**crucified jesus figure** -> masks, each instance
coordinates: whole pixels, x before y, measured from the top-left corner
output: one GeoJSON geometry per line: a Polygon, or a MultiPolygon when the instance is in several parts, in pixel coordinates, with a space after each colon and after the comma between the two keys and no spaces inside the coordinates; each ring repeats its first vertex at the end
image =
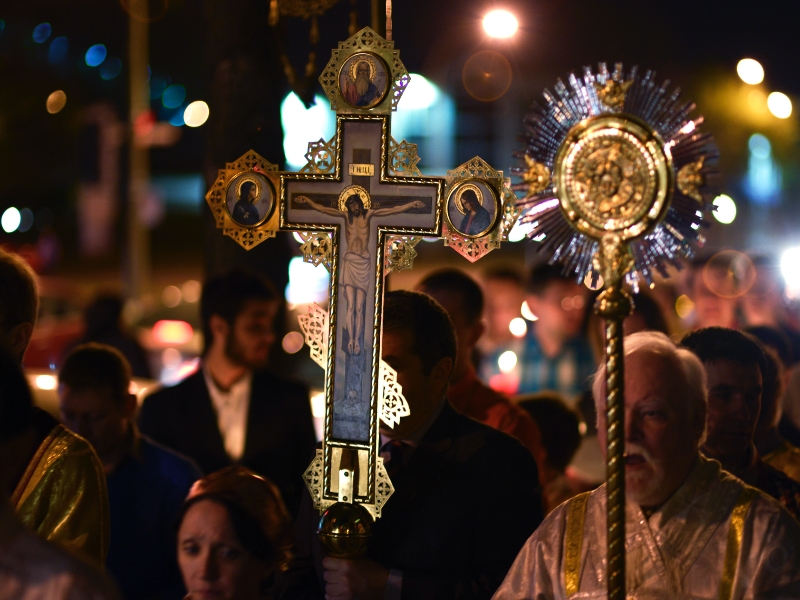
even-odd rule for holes
{"type": "MultiPolygon", "coordinates": [[[[370,267],[370,257],[368,244],[370,228],[370,220],[374,217],[398,214],[413,208],[424,208],[424,202],[417,200],[396,207],[368,210],[364,206],[361,197],[356,193],[348,197],[345,203],[347,214],[345,221],[345,236],[347,244],[347,251],[344,256],[340,283],[343,288],[346,302],[346,318],[344,326],[349,335],[347,350],[352,356],[361,352],[364,327],[364,308],[369,279],[372,275],[370,267]]],[[[340,217],[342,212],[334,208],[322,206],[305,196],[294,197],[298,204],[307,204],[318,211],[331,216],[340,217]]]]}

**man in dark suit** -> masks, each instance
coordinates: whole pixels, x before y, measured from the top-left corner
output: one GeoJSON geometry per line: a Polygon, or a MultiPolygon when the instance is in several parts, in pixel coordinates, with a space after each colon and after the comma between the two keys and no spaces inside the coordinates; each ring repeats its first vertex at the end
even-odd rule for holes
{"type": "Polygon", "coordinates": [[[273,327],[279,301],[273,286],[259,276],[238,270],[210,279],[204,287],[201,299],[201,315],[204,329],[205,351],[198,371],[173,387],[163,389],[146,398],[139,415],[139,429],[154,440],[193,459],[206,474],[233,464],[241,464],[272,480],[279,487],[290,510],[296,513],[303,485],[302,474],[313,458],[315,438],[307,388],[265,371],[271,347],[275,339],[273,327]]]}
{"type": "Polygon", "coordinates": [[[537,469],[531,453],[514,438],[456,412],[444,396],[457,353],[453,326],[443,308],[426,295],[407,291],[387,292],[384,301],[382,357],[397,373],[397,378],[412,413],[392,429],[381,426],[382,453],[396,489],[374,526],[366,558],[349,560],[325,557],[315,532],[318,518],[306,493],[297,526],[296,563],[279,583],[278,596],[287,599],[365,599],[490,598],[511,566],[516,554],[542,519],[537,469]]]}

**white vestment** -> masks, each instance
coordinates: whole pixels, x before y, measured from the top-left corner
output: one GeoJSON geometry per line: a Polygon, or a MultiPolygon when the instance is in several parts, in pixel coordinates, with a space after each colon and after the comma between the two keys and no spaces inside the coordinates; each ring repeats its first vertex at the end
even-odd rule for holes
{"type": "MultiPolygon", "coordinates": [[[[629,598],[776,599],[800,598],[800,525],[775,500],[755,490],[721,469],[718,463],[701,456],[681,488],[660,508],[647,518],[638,505],[628,502],[626,513],[626,590],[629,598]]],[[[565,502],[550,514],[524,545],[493,600],[606,598],[606,490],[604,485],[586,496],[585,512],[576,510],[575,499],[565,502]],[[584,514],[582,535],[567,536],[567,520],[580,532],[580,519],[574,519],[577,514],[584,514]],[[565,590],[570,577],[570,594],[565,590]],[[571,551],[567,550],[568,537],[571,542],[571,551]]]]}

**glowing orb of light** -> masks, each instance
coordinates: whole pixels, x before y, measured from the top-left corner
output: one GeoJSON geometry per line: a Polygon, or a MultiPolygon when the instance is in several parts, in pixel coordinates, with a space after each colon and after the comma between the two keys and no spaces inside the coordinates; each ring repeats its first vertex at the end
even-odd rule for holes
{"type": "Polygon", "coordinates": [[[61,111],[65,106],[67,99],[66,94],[62,90],[58,90],[51,93],[47,98],[46,105],[47,112],[51,114],[55,114],[61,111]]]}
{"type": "Polygon", "coordinates": [[[509,350],[502,353],[498,358],[498,366],[501,372],[505,373],[509,373],[513,370],[517,363],[517,356],[513,351],[509,350]]]}
{"type": "Polygon", "coordinates": [[[780,92],[771,92],[767,99],[767,105],[771,113],[776,117],[780,119],[786,119],[792,115],[792,103],[788,96],[780,92]]]}
{"type": "Polygon", "coordinates": [[[185,109],[183,117],[186,125],[190,127],[198,127],[204,124],[208,119],[210,112],[208,105],[206,102],[199,100],[191,103],[185,109]]]}
{"type": "Polygon", "coordinates": [[[739,61],[737,65],[737,72],[740,78],[747,84],[754,85],[761,83],[764,78],[764,70],[762,66],[757,60],[746,58],[739,61]]]}
{"type": "Polygon", "coordinates": [[[520,338],[524,337],[527,332],[527,325],[526,320],[520,317],[516,317],[510,321],[509,326],[509,330],[514,337],[520,338]]]}
{"type": "Polygon", "coordinates": [[[714,199],[713,204],[716,208],[713,213],[714,216],[718,222],[725,224],[730,224],[735,220],[737,212],[736,204],[732,198],[725,194],[721,194],[714,199]]]}
{"type": "Polygon", "coordinates": [[[107,54],[107,48],[102,44],[97,44],[90,47],[85,54],[85,62],[90,67],[96,67],[100,65],[105,61],[107,54]]]}
{"type": "Polygon", "coordinates": [[[485,32],[491,37],[501,39],[506,39],[512,37],[518,29],[518,21],[514,15],[507,10],[495,9],[486,14],[483,20],[483,27],[485,32]]]}
{"type": "Polygon", "coordinates": [[[0,218],[0,224],[6,233],[11,233],[17,230],[21,221],[21,216],[20,212],[17,208],[12,206],[5,210],[0,218]]]}

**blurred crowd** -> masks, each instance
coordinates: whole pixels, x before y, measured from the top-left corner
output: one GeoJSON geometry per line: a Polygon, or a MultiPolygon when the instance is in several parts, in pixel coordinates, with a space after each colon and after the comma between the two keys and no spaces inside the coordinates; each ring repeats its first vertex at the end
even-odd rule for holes
{"type": "MultiPolygon", "coordinates": [[[[236,269],[207,279],[199,303],[204,345],[197,369],[174,386],[157,386],[141,400],[131,380],[152,377],[152,365],[137,338],[124,327],[122,298],[104,292],[86,308],[84,333],[67,346],[57,368],[57,410],[42,410],[25,376],[24,355],[36,327],[39,299],[36,276],[20,256],[0,250],[0,598],[424,598],[557,598],[605,584],[597,569],[579,567],[603,559],[604,527],[588,525],[605,510],[605,323],[592,310],[599,291],[564,275],[558,266],[539,264],[526,272],[496,268],[477,278],[459,269],[428,272],[412,289],[385,292],[381,357],[394,369],[412,413],[395,428],[380,427],[380,454],[395,489],[375,524],[366,555],[354,559],[327,555],[317,536],[319,517],[303,477],[321,443],[314,431],[309,382],[295,381],[269,368],[283,300],[268,279],[236,269]],[[578,522],[588,531],[575,559],[563,555],[578,522]]],[[[681,273],[678,284],[631,290],[634,312],[624,321],[626,485],[636,527],[646,528],[629,549],[629,589],[683,590],[687,597],[721,597],[726,585],[739,597],[800,597],[800,322],[788,302],[778,267],[768,255],[700,256],[681,273]],[[784,559],[766,569],[757,556],[772,551],[771,543],[783,547],[784,559]],[[649,554],[635,550],[650,535],[654,541],[649,554]],[[731,546],[735,522],[741,522],[738,546],[731,546]]]]}

